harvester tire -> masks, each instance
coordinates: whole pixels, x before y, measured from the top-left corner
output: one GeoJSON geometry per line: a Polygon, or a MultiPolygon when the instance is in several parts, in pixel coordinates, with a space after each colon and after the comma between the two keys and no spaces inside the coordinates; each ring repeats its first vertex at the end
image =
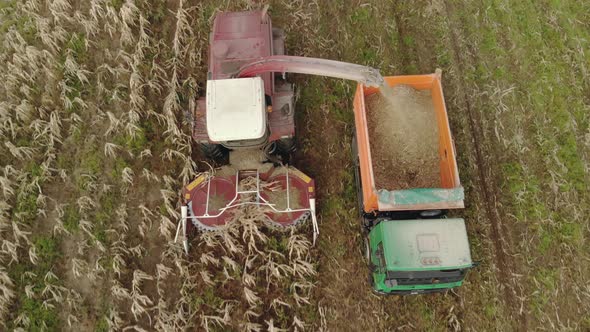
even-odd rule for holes
{"type": "Polygon", "coordinates": [[[224,147],[223,146],[218,144],[213,144],[204,143],[200,144],[201,151],[202,151],[205,157],[216,162],[222,162],[227,159],[229,151],[224,147]]]}
{"type": "Polygon", "coordinates": [[[295,139],[291,137],[292,138],[283,138],[276,141],[276,152],[283,155],[289,155],[295,151],[296,149],[296,144],[295,139]]]}

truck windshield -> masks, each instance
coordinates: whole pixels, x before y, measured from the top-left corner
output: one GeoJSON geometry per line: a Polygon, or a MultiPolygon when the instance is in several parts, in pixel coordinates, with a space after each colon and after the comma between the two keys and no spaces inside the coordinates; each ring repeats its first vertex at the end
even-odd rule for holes
{"type": "Polygon", "coordinates": [[[448,283],[457,282],[463,280],[466,274],[468,269],[451,269],[447,270],[417,271],[387,271],[386,284],[395,285],[410,285],[427,284],[448,283]]]}

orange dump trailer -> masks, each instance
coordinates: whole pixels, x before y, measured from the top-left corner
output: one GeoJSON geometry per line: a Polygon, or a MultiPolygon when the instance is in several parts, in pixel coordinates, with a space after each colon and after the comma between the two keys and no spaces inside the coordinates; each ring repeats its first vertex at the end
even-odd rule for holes
{"type": "Polygon", "coordinates": [[[372,155],[367,122],[367,115],[369,111],[365,104],[365,97],[379,92],[378,88],[366,86],[362,84],[358,85],[354,99],[354,108],[356,135],[353,147],[357,164],[357,178],[361,209],[367,214],[392,211],[414,211],[421,214],[434,216],[442,211],[464,207],[464,195],[458,173],[454,146],[449,125],[441,81],[441,73],[437,70],[435,74],[403,76],[393,76],[385,77],[385,81],[389,86],[394,87],[401,84],[409,86],[417,90],[430,90],[439,134],[438,145],[440,185],[435,188],[377,188],[375,179],[372,160],[378,156],[372,155]]]}

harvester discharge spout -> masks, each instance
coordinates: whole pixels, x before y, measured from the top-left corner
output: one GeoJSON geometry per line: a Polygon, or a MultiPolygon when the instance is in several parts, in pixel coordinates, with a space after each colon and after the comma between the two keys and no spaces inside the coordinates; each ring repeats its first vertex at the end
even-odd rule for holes
{"type": "Polygon", "coordinates": [[[293,73],[306,74],[331,77],[357,81],[367,86],[379,87],[384,84],[384,80],[380,73],[377,69],[371,67],[339,61],[307,57],[280,55],[264,57],[243,65],[234,76],[238,78],[249,77],[268,72],[285,73],[293,73]]]}

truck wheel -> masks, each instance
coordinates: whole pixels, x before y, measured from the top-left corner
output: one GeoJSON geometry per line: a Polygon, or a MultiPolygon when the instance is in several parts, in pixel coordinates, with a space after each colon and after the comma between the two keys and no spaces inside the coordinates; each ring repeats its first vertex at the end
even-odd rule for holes
{"type": "Polygon", "coordinates": [[[205,156],[209,159],[219,163],[223,162],[228,159],[229,154],[229,150],[221,145],[219,144],[215,144],[202,143],[200,146],[201,150],[205,156]]]}
{"type": "Polygon", "coordinates": [[[359,166],[360,164],[358,152],[358,148],[357,144],[356,133],[352,135],[354,136],[353,137],[351,142],[351,146],[352,158],[354,162],[354,165],[359,166]]]}
{"type": "Polygon", "coordinates": [[[364,240],[364,256],[366,261],[369,266],[370,264],[370,245],[369,241],[367,237],[365,237],[364,240]]]}
{"type": "Polygon", "coordinates": [[[364,211],[364,206],[363,199],[361,178],[360,171],[360,162],[357,149],[357,145],[356,134],[354,134],[351,143],[351,149],[353,161],[355,186],[357,193],[357,206],[360,219],[361,217],[361,222],[364,229],[369,230],[371,226],[367,224],[364,211]]]}
{"type": "Polygon", "coordinates": [[[419,214],[421,218],[435,218],[439,217],[443,215],[443,210],[423,210],[425,211],[421,211],[419,214]]]}

